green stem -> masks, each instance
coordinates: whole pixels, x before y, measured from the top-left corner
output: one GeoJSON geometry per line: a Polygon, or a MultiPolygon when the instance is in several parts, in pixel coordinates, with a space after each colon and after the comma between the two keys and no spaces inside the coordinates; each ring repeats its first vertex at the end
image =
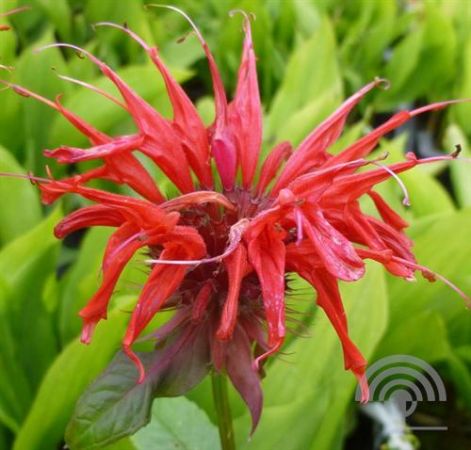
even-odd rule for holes
{"type": "Polygon", "coordinates": [[[227,387],[227,377],[223,374],[213,372],[211,376],[212,378],[212,386],[213,398],[217,416],[219,432],[222,450],[235,450],[234,433],[232,423],[232,418],[229,401],[227,387]]]}

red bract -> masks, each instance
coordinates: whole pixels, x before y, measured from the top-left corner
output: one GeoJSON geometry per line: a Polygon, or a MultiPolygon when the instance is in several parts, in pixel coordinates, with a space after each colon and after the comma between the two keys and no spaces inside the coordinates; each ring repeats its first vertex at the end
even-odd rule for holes
{"type": "Polygon", "coordinates": [[[57,225],[56,234],[60,239],[79,229],[92,226],[115,227],[104,254],[102,284],[90,301],[79,313],[84,322],[82,341],[88,343],[98,322],[106,318],[109,301],[122,271],[135,253],[143,249],[149,256],[150,273],[133,311],[123,342],[123,350],[138,365],[141,382],[147,375],[145,366],[133,351],[133,344],[155,315],[163,309],[176,309],[173,319],[153,335],[159,341],[175,336],[166,355],[181,360],[209,354],[213,369],[226,372],[250,409],[255,428],[261,413],[260,363],[280,349],[286,336],[286,308],[287,274],[294,273],[307,280],[317,292],[317,303],[325,312],[339,336],[343,348],[345,364],[360,380],[364,401],[369,397],[365,377],[366,361],[348,335],[347,319],[338,287],[339,281],[353,282],[365,275],[365,258],[380,262],[393,275],[412,281],[417,270],[432,281],[437,275],[417,264],[411,251],[412,243],[403,231],[407,224],[374,189],[377,184],[421,164],[451,159],[457,155],[420,159],[409,153],[405,162],[384,166],[377,160],[366,159],[382,137],[418,114],[442,108],[453,102],[436,103],[413,111],[402,111],[335,156],[327,152],[343,130],[348,115],[369,91],[381,84],[383,80],[374,80],[348,99],[294,150],[289,143],[279,143],[261,164],[259,160],[262,135],[262,114],[249,19],[244,17],[245,37],[235,96],[228,102],[214,59],[200,33],[195,30],[207,56],[214,87],[216,118],[209,128],[205,127],[195,107],[161,60],[158,50],[149,46],[130,30],[113,24],[100,24],[115,27],[126,33],[144,48],[164,80],[173,108],[173,119],[166,119],[140,97],[106,64],[87,52],[72,46],[87,56],[118,89],[125,103],[111,99],[126,109],[135,122],[137,130],[133,135],[112,137],[100,132],[60,104],[59,98],[54,103],[16,85],[10,85],[20,94],[34,97],[55,109],[90,140],[91,148],[83,149],[64,146],[44,153],[64,164],[97,159],[101,165],[82,174],[61,180],[40,180],[39,185],[44,203],[52,203],[64,194],[77,194],[94,203],[72,213],[57,225]],[[151,159],[182,194],[167,200],[137,157],[141,153],[151,159]],[[85,185],[92,179],[103,179],[129,186],[136,196],[110,193],[85,185]],[[374,201],[381,220],[361,211],[359,200],[366,195],[374,201]],[[207,351],[187,351],[196,347],[207,351]]]}

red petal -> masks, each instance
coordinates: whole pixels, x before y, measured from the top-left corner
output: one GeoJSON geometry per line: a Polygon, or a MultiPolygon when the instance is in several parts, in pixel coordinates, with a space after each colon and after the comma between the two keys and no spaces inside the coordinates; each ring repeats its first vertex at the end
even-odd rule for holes
{"type": "Polygon", "coordinates": [[[112,139],[105,134],[99,131],[71,111],[63,107],[60,101],[60,96],[57,96],[55,103],[57,109],[72,125],[83,134],[95,145],[99,145],[107,142],[112,139]]]}
{"type": "Polygon", "coordinates": [[[209,146],[207,132],[201,120],[195,107],[185,92],[172,76],[167,68],[159,56],[157,48],[148,46],[137,34],[126,28],[116,24],[103,22],[98,25],[110,26],[121,30],[130,36],[144,48],[157,68],[160,72],[163,78],[172,104],[174,115],[173,122],[175,126],[174,130],[179,134],[183,144],[183,148],[192,167],[202,184],[208,188],[212,186],[212,179],[211,168],[209,162],[209,146]]]}
{"type": "Polygon", "coordinates": [[[165,302],[175,291],[180,285],[186,273],[186,267],[182,266],[175,267],[160,265],[156,265],[152,271],[139,297],[138,302],[132,314],[123,342],[123,351],[136,363],[140,373],[139,383],[143,380],[145,374],[142,365],[138,363],[138,359],[131,348],[132,344],[158,311],[164,306],[165,302]]]}
{"type": "MultiPolygon", "coordinates": [[[[377,251],[392,250],[398,251],[397,245],[392,238],[387,243],[379,233],[377,227],[373,226],[370,218],[362,213],[359,207],[358,203],[350,203],[344,208],[345,220],[350,229],[357,234],[356,241],[364,245],[368,245],[371,249],[377,251]],[[393,248],[389,248],[389,244],[393,244],[393,248]]],[[[409,279],[413,278],[413,271],[410,269],[393,261],[389,260],[384,263],[387,270],[394,275],[409,279]]],[[[396,231],[396,237],[401,243],[399,250],[400,254],[405,255],[407,259],[414,260],[414,257],[410,251],[411,243],[405,236],[401,235],[396,231]]]]}
{"type": "Polygon", "coordinates": [[[146,138],[146,143],[142,146],[141,150],[153,159],[162,169],[175,185],[183,192],[192,192],[194,188],[189,169],[187,160],[182,148],[179,140],[168,121],[159,114],[145,101],[141,98],[108,66],[88,52],[78,47],[60,43],[51,46],[58,46],[69,47],[81,52],[87,56],[91,61],[99,67],[103,74],[113,82],[120,92],[127,105],[128,109],[141,132],[146,138]]]}
{"type": "Polygon", "coordinates": [[[216,337],[221,340],[227,340],[231,338],[237,322],[240,289],[242,280],[245,274],[247,263],[247,253],[243,244],[240,244],[224,261],[228,276],[228,290],[220,321],[219,327],[216,333],[216,337]]]}
{"type": "Polygon", "coordinates": [[[103,281],[100,287],[85,307],[80,311],[80,315],[84,321],[84,329],[82,335],[82,341],[88,343],[91,337],[90,332],[99,320],[106,318],[107,307],[115,286],[122,271],[127,263],[137,250],[146,244],[139,240],[129,240],[132,236],[136,235],[136,228],[128,224],[123,225],[113,234],[108,243],[104,259],[103,281]]]}
{"type": "Polygon", "coordinates": [[[205,127],[195,107],[182,88],[175,80],[170,73],[159,57],[156,48],[152,48],[147,50],[151,58],[163,76],[172,104],[174,115],[175,131],[181,136],[185,152],[189,162],[204,187],[210,188],[213,185],[210,162],[208,134],[205,127]]]}
{"type": "Polygon", "coordinates": [[[375,205],[383,220],[397,230],[400,231],[405,228],[409,225],[400,215],[396,213],[378,193],[374,191],[369,191],[368,194],[373,201],[374,201],[375,205]]]}
{"type": "Polygon", "coordinates": [[[232,131],[238,145],[239,164],[241,165],[243,185],[247,190],[251,185],[255,172],[258,161],[262,138],[262,111],[257,77],[256,64],[256,58],[253,48],[250,21],[247,15],[244,19],[244,26],[245,36],[241,63],[238,74],[238,81],[234,99],[229,107],[230,113],[230,122],[232,127],[232,131]]]}
{"type": "Polygon", "coordinates": [[[221,129],[223,130],[217,131],[213,137],[211,147],[213,156],[224,188],[229,191],[233,189],[236,174],[237,164],[237,149],[234,142],[234,138],[228,129],[221,129]]]}
{"type": "MultiPolygon", "coordinates": [[[[303,199],[308,200],[312,203],[317,202],[321,195],[333,184],[337,185],[337,180],[343,173],[349,173],[354,170],[369,164],[367,160],[360,159],[320,169],[313,172],[302,175],[297,178],[289,184],[288,188],[292,191],[294,196],[303,199]]],[[[279,191],[279,195],[285,189],[284,189],[279,191]]]]}
{"type": "Polygon", "coordinates": [[[336,279],[324,270],[312,271],[309,280],[318,293],[317,303],[325,312],[335,329],[341,341],[344,354],[345,369],[353,372],[361,382],[363,396],[362,401],[367,401],[364,380],[365,370],[367,363],[358,349],[348,336],[346,318],[336,279]]]}
{"type": "Polygon", "coordinates": [[[375,169],[365,172],[341,176],[336,181],[328,190],[325,194],[326,202],[331,203],[345,203],[358,198],[370,191],[374,186],[390,178],[392,172],[396,174],[403,172],[412,168],[419,164],[426,163],[427,159],[418,160],[414,158],[407,161],[401,162],[387,166],[388,171],[382,168],[375,169]]]}
{"type": "Polygon", "coordinates": [[[257,359],[257,363],[271,354],[277,351],[282,345],[285,335],[285,306],[284,302],[285,280],[285,245],[283,241],[285,233],[281,231],[277,231],[272,225],[267,227],[257,238],[253,239],[248,242],[248,252],[249,260],[258,275],[262,290],[263,301],[268,327],[268,334],[270,350],[257,359]]]}
{"type": "Polygon", "coordinates": [[[148,172],[135,156],[130,153],[121,152],[105,158],[105,162],[108,176],[118,183],[125,183],[138,193],[148,200],[155,203],[162,203],[165,199],[156,185],[153,179],[148,172]]]}
{"type": "Polygon", "coordinates": [[[167,211],[179,211],[179,210],[196,204],[215,203],[220,205],[232,211],[236,209],[234,205],[224,195],[214,191],[197,191],[192,193],[181,195],[170,200],[160,205],[164,209],[167,211]]]}
{"type": "Polygon", "coordinates": [[[192,308],[191,319],[196,322],[200,321],[203,318],[214,291],[214,287],[211,282],[207,281],[202,287],[195,298],[194,303],[192,308]]]}
{"type": "Polygon", "coordinates": [[[282,163],[288,159],[292,152],[292,145],[288,142],[281,142],[271,151],[265,160],[262,166],[258,183],[256,190],[257,195],[262,195],[266,189],[269,183],[273,180],[281,166],[282,163]]]}
{"type": "Polygon", "coordinates": [[[345,281],[356,281],[364,275],[364,264],[349,241],[327,221],[320,210],[314,211],[310,210],[307,216],[304,214],[302,218],[304,231],[314,246],[317,254],[324,264],[326,269],[334,276],[345,281]]]}
{"type": "Polygon", "coordinates": [[[131,151],[141,146],[144,140],[142,136],[138,135],[131,135],[113,139],[109,142],[91,148],[86,150],[79,148],[68,147],[64,146],[54,150],[45,150],[44,154],[49,157],[55,158],[61,163],[74,163],[108,157],[120,152],[131,151]]]}
{"type": "Polygon", "coordinates": [[[308,171],[325,163],[329,156],[325,150],[337,140],[342,131],[349,113],[369,91],[380,84],[383,80],[378,79],[365,86],[359,91],[346,100],[336,111],[323,122],[302,142],[297,150],[288,161],[279,179],[276,183],[273,189],[274,195],[281,189],[285,187],[298,176],[308,171]]]}
{"type": "Polygon", "coordinates": [[[412,118],[420,114],[434,110],[438,110],[457,102],[455,101],[444,102],[436,103],[410,111],[401,111],[393,116],[386,122],[350,146],[342,152],[336,155],[329,160],[326,165],[332,165],[367,156],[377,145],[379,141],[383,136],[404,124],[412,118]]]}
{"type": "Polygon", "coordinates": [[[61,239],[73,232],[79,229],[96,226],[106,226],[117,227],[123,224],[124,219],[119,212],[107,206],[99,205],[95,205],[82,208],[70,214],[63,219],[55,226],[54,233],[57,238],[61,239]]]}

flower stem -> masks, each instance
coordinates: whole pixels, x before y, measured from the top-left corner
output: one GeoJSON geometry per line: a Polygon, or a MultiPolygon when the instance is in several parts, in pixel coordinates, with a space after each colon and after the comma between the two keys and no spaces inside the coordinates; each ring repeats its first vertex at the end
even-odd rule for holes
{"type": "Polygon", "coordinates": [[[219,432],[222,450],[235,450],[234,433],[232,423],[232,418],[229,401],[227,387],[227,378],[224,374],[213,372],[211,376],[212,382],[212,386],[213,398],[217,416],[219,432]]]}

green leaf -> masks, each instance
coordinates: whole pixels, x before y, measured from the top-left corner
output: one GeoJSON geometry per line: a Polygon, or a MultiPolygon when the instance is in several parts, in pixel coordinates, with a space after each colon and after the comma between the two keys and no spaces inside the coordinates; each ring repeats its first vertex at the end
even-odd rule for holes
{"type": "MultiPolygon", "coordinates": [[[[70,90],[70,86],[63,84],[50,68],[54,68],[61,73],[67,73],[63,57],[59,49],[55,48],[36,54],[33,50],[41,46],[54,42],[53,30],[48,29],[39,40],[35,42],[23,52],[17,62],[17,67],[15,71],[15,82],[48,98],[53,98],[60,93],[66,93],[70,90]]],[[[51,127],[51,122],[56,113],[53,109],[31,98],[27,99],[22,98],[20,104],[22,133],[20,134],[23,152],[21,162],[28,170],[32,170],[36,174],[43,173],[45,164],[50,164],[56,172],[57,165],[50,159],[43,156],[42,151],[46,148],[51,127]]]]}
{"type": "MultiPolygon", "coordinates": [[[[411,227],[408,233],[415,243],[414,252],[419,263],[426,266],[448,278],[465,290],[469,283],[462,274],[468,274],[470,269],[469,253],[462,244],[469,241],[469,229],[471,225],[471,210],[467,209],[455,213],[416,221],[411,227]],[[461,282],[468,283],[463,286],[461,282]]],[[[447,318],[456,315],[466,314],[463,304],[463,300],[452,290],[439,280],[432,284],[418,276],[417,282],[408,283],[403,280],[388,276],[388,285],[391,298],[395,299],[391,304],[391,324],[398,324],[412,316],[426,310],[438,311],[447,318]]]]}
{"type": "Polygon", "coordinates": [[[384,75],[392,84],[391,88],[377,97],[378,103],[378,107],[383,110],[388,110],[393,106],[397,106],[397,98],[401,97],[401,93],[405,84],[418,65],[420,55],[423,45],[423,39],[424,31],[423,26],[419,25],[413,33],[407,34],[399,44],[394,48],[391,59],[387,64],[384,75]]]}
{"type": "MultiPolygon", "coordinates": [[[[112,133],[116,127],[119,133],[123,133],[123,124],[132,129],[130,122],[129,113],[108,100],[87,89],[79,88],[72,95],[64,99],[64,106],[89,122],[102,131],[112,133]]],[[[148,101],[162,113],[167,116],[171,113],[171,108],[162,79],[154,65],[146,65],[131,65],[117,71],[118,74],[146,100],[148,101]]],[[[87,139],[74,130],[70,124],[60,116],[56,116],[51,128],[49,144],[52,147],[64,144],[76,146],[88,146],[87,139]]],[[[97,87],[114,94],[116,90],[110,81],[101,76],[88,81],[97,87]]],[[[182,82],[190,77],[190,72],[182,70],[173,70],[172,73],[177,81],[182,82]]]]}
{"type": "Polygon", "coordinates": [[[381,342],[375,355],[375,359],[379,359],[394,354],[401,354],[412,355],[432,363],[445,360],[449,357],[451,351],[447,333],[446,325],[443,317],[436,312],[428,311],[423,311],[408,318],[403,321],[396,321],[390,324],[389,331],[381,342]]]}
{"type": "Polygon", "coordinates": [[[15,350],[15,358],[21,365],[32,387],[36,387],[45,371],[55,355],[57,350],[53,318],[42,300],[41,294],[45,284],[51,273],[55,273],[59,242],[53,235],[53,228],[61,216],[60,208],[56,210],[29,232],[21,236],[3,248],[0,254],[0,270],[9,293],[4,304],[4,316],[8,323],[14,340],[15,350]]]}
{"type": "Polygon", "coordinates": [[[344,15],[345,19],[336,26],[337,34],[342,31],[345,36],[342,40],[340,53],[343,60],[354,68],[362,83],[369,81],[379,75],[378,66],[383,63],[385,49],[390,45],[397,33],[398,23],[397,19],[399,6],[396,2],[353,2],[346,4],[344,15]],[[341,27],[343,22],[345,26],[341,27]]]}
{"type": "Polygon", "coordinates": [[[162,343],[152,352],[140,352],[138,355],[145,367],[146,377],[141,383],[137,383],[138,373],[135,364],[123,353],[119,352],[101,376],[87,389],[78,402],[66,432],[66,441],[72,450],[86,450],[99,449],[135,432],[149,422],[153,397],[175,396],[184,394],[202,380],[209,370],[209,346],[205,329],[201,333],[192,331],[191,335],[184,329],[162,343]]]}
{"type": "MultiPolygon", "coordinates": [[[[453,213],[456,209],[450,196],[443,186],[430,174],[427,171],[427,166],[419,166],[400,174],[399,177],[403,182],[409,194],[411,206],[410,210],[415,218],[419,218],[433,215],[453,213]]],[[[403,134],[391,141],[384,141],[381,146],[381,151],[386,150],[390,155],[388,163],[400,161],[404,160],[404,152],[407,136],[403,134]]],[[[389,184],[397,184],[396,180],[390,179],[389,184]]],[[[402,195],[398,185],[396,191],[402,195]]]]}
{"type": "Polygon", "coordinates": [[[77,313],[93,295],[99,284],[99,278],[104,250],[111,231],[109,228],[94,228],[88,231],[81,245],[77,260],[69,270],[66,275],[61,281],[61,298],[59,306],[59,329],[62,342],[66,343],[77,336],[81,330],[82,322],[77,313]]]}
{"type": "MultiPolygon", "coordinates": [[[[0,177],[0,196],[1,200],[0,217],[0,246],[31,229],[41,220],[41,210],[38,196],[35,188],[27,180],[4,177],[0,177]]],[[[5,149],[0,146],[0,172],[19,174],[25,174],[25,170],[18,164],[13,156],[5,149]]]]}
{"type": "MultiPolygon", "coordinates": [[[[315,315],[310,338],[300,338],[292,342],[285,350],[285,359],[289,357],[289,362],[278,359],[270,366],[264,383],[265,405],[260,425],[251,440],[247,443],[247,435],[249,428],[249,419],[247,413],[236,421],[236,426],[239,449],[270,450],[276,448],[282,448],[286,450],[311,449],[331,449],[341,433],[346,410],[351,403],[351,399],[357,382],[352,374],[344,371],[340,344],[338,338],[324,314],[320,313],[315,315]]],[[[342,292],[350,325],[352,338],[367,358],[371,356],[384,331],[387,318],[387,297],[382,268],[378,266],[368,265],[368,273],[364,279],[358,282],[342,285],[342,292]]]]}
{"type": "Polygon", "coordinates": [[[12,325],[7,312],[7,303],[10,299],[11,293],[6,283],[0,275],[0,342],[2,342],[2,348],[0,352],[0,423],[4,425],[14,432],[18,431],[21,422],[27,410],[31,396],[31,388],[19,362],[16,353],[15,341],[11,329],[12,325]]]}
{"type": "Polygon", "coordinates": [[[43,380],[33,404],[15,442],[14,450],[39,450],[56,448],[58,444],[63,438],[66,425],[73,411],[75,403],[85,388],[104,368],[118,348],[128,321],[129,315],[125,312],[135,299],[121,298],[118,307],[109,314],[109,319],[97,328],[92,344],[88,346],[80,343],[78,339],[71,342],[53,362],[43,380]]]}
{"type": "MultiPolygon", "coordinates": [[[[342,96],[342,84],[336,54],[335,40],[331,24],[327,19],[323,19],[311,38],[298,47],[292,55],[288,63],[282,84],[275,97],[268,119],[266,134],[268,140],[279,140],[279,133],[295,113],[307,107],[310,103],[322,96],[330,99],[338,104],[342,96]]],[[[302,116],[303,122],[300,126],[309,130],[319,123],[320,118],[316,110],[316,114],[302,116]]]]}
{"type": "Polygon", "coordinates": [[[43,10],[50,22],[52,22],[62,38],[63,40],[71,40],[71,25],[72,15],[67,0],[30,0],[31,4],[43,10]]]}
{"type": "MultiPolygon", "coordinates": [[[[458,98],[471,98],[471,37],[467,33],[467,40],[464,46],[462,66],[460,68],[460,81],[458,93],[458,98]]],[[[471,135],[471,105],[468,103],[464,103],[453,107],[451,115],[454,121],[469,135],[471,135]]]]}
{"type": "MultiPolygon", "coordinates": [[[[458,159],[450,164],[450,172],[453,190],[460,207],[471,206],[471,183],[469,182],[471,175],[471,167],[469,163],[458,159]]],[[[465,158],[471,158],[471,150],[464,134],[457,125],[451,125],[446,129],[445,140],[445,144],[446,148],[453,149],[456,145],[460,145],[462,151],[461,156],[465,158]]]]}
{"type": "Polygon", "coordinates": [[[155,401],[152,410],[151,422],[144,428],[135,434],[131,439],[137,450],[147,450],[153,448],[157,448],[163,450],[180,449],[191,450],[205,450],[207,449],[216,450],[220,449],[219,438],[217,428],[210,421],[204,412],[194,403],[183,397],[177,398],[163,398],[155,401]]]}
{"type": "Polygon", "coordinates": [[[317,96],[310,102],[302,108],[293,113],[290,117],[286,118],[284,126],[277,132],[276,139],[280,141],[288,140],[295,146],[299,144],[312,130],[315,126],[328,116],[338,105],[338,99],[332,95],[331,90],[317,96]]]}

